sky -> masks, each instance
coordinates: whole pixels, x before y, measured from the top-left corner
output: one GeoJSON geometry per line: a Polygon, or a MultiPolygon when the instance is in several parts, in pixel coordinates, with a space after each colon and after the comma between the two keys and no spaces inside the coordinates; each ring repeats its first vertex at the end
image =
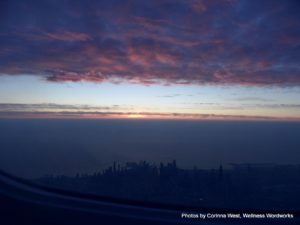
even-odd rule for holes
{"type": "Polygon", "coordinates": [[[77,0],[45,0],[41,1],[29,0],[0,1],[0,118],[68,118],[159,119],[234,120],[300,120],[300,2],[288,0],[281,1],[239,0],[154,0],[150,1],[136,0],[85,1],[77,0]]]}

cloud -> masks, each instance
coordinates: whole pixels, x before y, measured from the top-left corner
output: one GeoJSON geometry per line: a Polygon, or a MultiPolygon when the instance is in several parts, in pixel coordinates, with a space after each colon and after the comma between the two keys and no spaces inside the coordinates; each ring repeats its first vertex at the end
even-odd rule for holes
{"type": "Polygon", "coordinates": [[[241,102],[256,102],[254,101],[263,102],[272,102],[276,100],[268,98],[256,97],[239,97],[241,98],[228,99],[231,100],[241,102]]]}
{"type": "Polygon", "coordinates": [[[300,109],[300,104],[241,104],[242,107],[257,108],[262,108],[279,109],[300,109]]]}
{"type": "Polygon", "coordinates": [[[182,113],[167,113],[145,112],[120,112],[108,111],[104,112],[94,111],[86,112],[88,111],[78,111],[74,112],[68,111],[61,111],[57,112],[47,111],[35,111],[31,112],[25,111],[24,112],[18,111],[6,112],[8,111],[0,111],[0,119],[64,119],[123,119],[151,119],[158,120],[162,119],[173,120],[211,120],[234,121],[300,121],[300,117],[282,117],[262,116],[240,115],[209,114],[182,113]]]}
{"type": "Polygon", "coordinates": [[[56,32],[49,33],[51,32],[40,32],[42,33],[35,35],[31,35],[33,36],[27,34],[27,38],[29,39],[33,39],[39,41],[63,41],[68,42],[83,41],[87,41],[91,39],[88,34],[75,32],[65,31],[56,31],[56,32]]]}
{"type": "MultiPolygon", "coordinates": [[[[78,104],[74,105],[66,104],[44,103],[40,104],[27,104],[5,103],[0,103],[0,119],[24,119],[28,118],[43,119],[103,119],[101,118],[110,119],[153,119],[157,120],[161,119],[190,120],[250,120],[258,121],[256,120],[289,121],[300,121],[300,117],[287,117],[265,116],[241,115],[235,114],[237,115],[218,114],[192,113],[157,112],[149,111],[150,112],[142,111],[134,111],[133,107],[129,105],[115,105],[105,106],[83,105],[78,104]]],[[[243,105],[242,107],[279,108],[295,108],[300,109],[300,104],[275,104],[269,105],[257,104],[253,105],[243,105]]],[[[193,103],[200,105],[216,106],[221,107],[216,103],[193,103]]],[[[232,106],[225,106],[229,108],[232,106]]],[[[241,106],[238,106],[239,110],[241,106]]]]}
{"type": "Polygon", "coordinates": [[[93,111],[97,112],[97,111],[118,110],[125,110],[131,108],[127,106],[111,105],[113,106],[99,106],[76,104],[77,105],[63,104],[48,103],[36,104],[29,104],[7,103],[0,103],[0,112],[28,112],[32,113],[32,112],[36,113],[41,112],[50,112],[49,109],[53,112],[58,112],[62,111],[67,112],[72,112],[87,111],[85,112],[93,111]]]}
{"type": "Polygon", "coordinates": [[[25,74],[31,74],[42,78],[50,82],[106,82],[151,85],[157,84],[172,85],[176,84],[266,86],[300,86],[300,44],[299,14],[300,4],[295,1],[252,1],[216,0],[206,1],[186,0],[120,1],[89,1],[89,5],[84,1],[38,1],[30,0],[23,2],[14,0],[0,2],[0,74],[15,76],[25,74]]]}
{"type": "Polygon", "coordinates": [[[206,11],[207,9],[207,7],[204,1],[200,0],[201,1],[193,0],[191,2],[190,0],[190,5],[193,10],[198,13],[202,13],[206,11]]]}
{"type": "Polygon", "coordinates": [[[179,97],[183,95],[181,94],[172,94],[168,95],[161,95],[156,97],[163,98],[168,98],[179,97]]]}

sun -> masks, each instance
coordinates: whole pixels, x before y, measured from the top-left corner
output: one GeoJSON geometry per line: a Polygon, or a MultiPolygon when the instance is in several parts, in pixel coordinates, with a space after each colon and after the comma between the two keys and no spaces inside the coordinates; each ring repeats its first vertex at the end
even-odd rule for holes
{"type": "Polygon", "coordinates": [[[126,116],[128,117],[126,118],[135,119],[145,118],[145,116],[140,114],[139,114],[131,114],[126,116]]]}

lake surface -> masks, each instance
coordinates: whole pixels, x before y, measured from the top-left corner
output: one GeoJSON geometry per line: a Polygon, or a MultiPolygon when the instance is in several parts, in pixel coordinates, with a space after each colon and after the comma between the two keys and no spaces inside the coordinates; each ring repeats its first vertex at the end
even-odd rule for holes
{"type": "Polygon", "coordinates": [[[229,163],[263,163],[300,164],[300,123],[290,122],[240,122],[192,121],[165,121],[131,120],[36,120],[0,120],[0,168],[4,170],[22,177],[33,178],[49,174],[59,174],[72,175],[78,173],[91,173],[108,167],[115,161],[121,163],[144,160],[155,163],[177,160],[178,167],[189,168],[196,166],[200,168],[216,168],[221,164],[226,167],[229,163]]]}

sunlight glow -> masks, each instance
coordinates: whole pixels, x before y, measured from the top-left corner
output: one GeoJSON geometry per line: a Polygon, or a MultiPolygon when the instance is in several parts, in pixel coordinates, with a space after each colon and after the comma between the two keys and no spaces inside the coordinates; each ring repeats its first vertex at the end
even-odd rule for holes
{"type": "Polygon", "coordinates": [[[134,119],[138,119],[145,118],[145,116],[141,114],[131,114],[126,116],[128,117],[126,118],[134,119]]]}

